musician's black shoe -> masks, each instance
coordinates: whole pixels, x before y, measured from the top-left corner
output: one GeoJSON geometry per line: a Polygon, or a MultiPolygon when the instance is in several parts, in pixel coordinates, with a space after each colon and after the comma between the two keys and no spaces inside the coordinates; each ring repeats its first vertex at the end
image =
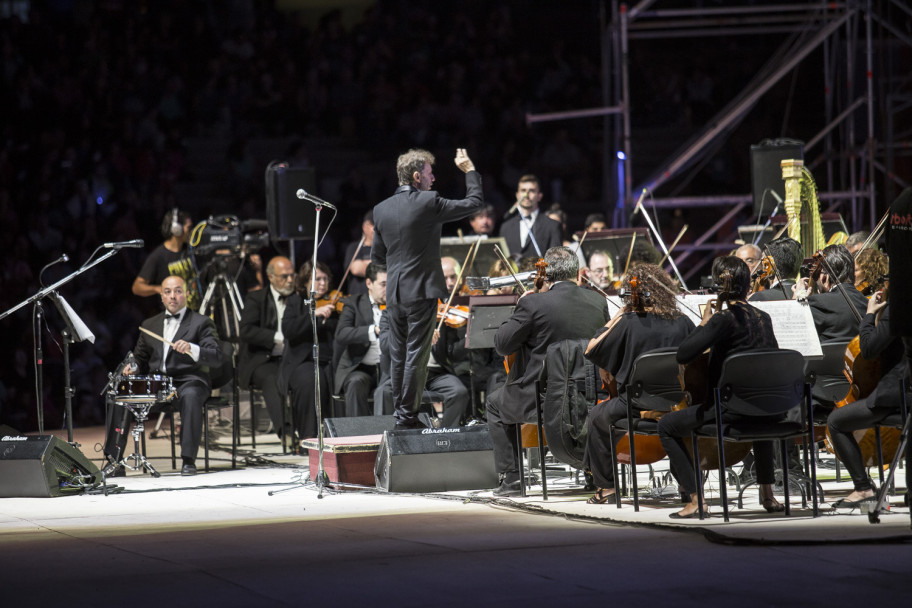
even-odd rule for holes
{"type": "Polygon", "coordinates": [[[517,471],[509,471],[503,475],[500,486],[494,489],[493,492],[494,496],[502,497],[515,496],[520,496],[522,493],[522,482],[517,471]]]}
{"type": "Polygon", "coordinates": [[[103,469],[102,472],[105,478],[120,477],[126,477],[125,466],[121,464],[117,464],[113,462],[109,462],[103,469]]]}
{"type": "Polygon", "coordinates": [[[181,476],[192,476],[197,474],[197,469],[194,463],[185,463],[182,467],[181,472],[181,476]]]}

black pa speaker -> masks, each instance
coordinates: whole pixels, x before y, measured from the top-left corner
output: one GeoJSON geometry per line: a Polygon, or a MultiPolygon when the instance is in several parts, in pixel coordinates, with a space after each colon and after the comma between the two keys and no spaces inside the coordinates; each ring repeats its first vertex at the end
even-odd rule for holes
{"type": "Polygon", "coordinates": [[[273,240],[314,239],[316,212],[313,204],[305,200],[298,199],[296,193],[300,188],[311,194],[316,188],[315,170],[310,167],[293,167],[283,161],[273,161],[267,166],[265,178],[265,187],[267,207],[267,218],[269,234],[273,240]]]}
{"type": "Polygon", "coordinates": [[[389,492],[418,493],[495,488],[498,482],[493,453],[493,445],[486,425],[445,429],[424,429],[389,431],[385,432],[378,451],[374,474],[377,487],[389,492]]]}
{"type": "MultiPolygon", "coordinates": [[[[751,174],[753,203],[755,216],[764,219],[770,215],[776,206],[777,201],[771,192],[775,192],[783,201],[785,197],[785,187],[780,162],[785,159],[798,159],[803,160],[804,142],[790,139],[777,139],[773,140],[764,140],[759,144],[751,145],[751,174]]],[[[780,208],[777,213],[784,213],[784,208],[780,208]]]]}
{"type": "MultiPolygon", "coordinates": [[[[325,418],[324,423],[324,429],[327,437],[343,437],[377,435],[381,435],[386,431],[391,431],[395,429],[396,420],[393,415],[380,415],[376,416],[358,416],[325,418]]],[[[421,412],[418,419],[426,426],[431,426],[428,414],[421,412]]]]}
{"type": "Polygon", "coordinates": [[[53,497],[83,493],[84,485],[90,486],[101,479],[99,468],[91,462],[74,446],[51,435],[28,436],[19,434],[2,434],[0,438],[0,497],[53,497]]]}

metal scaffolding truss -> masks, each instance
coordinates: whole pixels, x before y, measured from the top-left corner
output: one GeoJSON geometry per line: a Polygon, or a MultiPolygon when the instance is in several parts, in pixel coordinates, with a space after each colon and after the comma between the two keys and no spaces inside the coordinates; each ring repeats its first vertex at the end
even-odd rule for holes
{"type": "Polygon", "coordinates": [[[912,97],[908,67],[899,61],[912,40],[898,22],[912,19],[912,10],[899,0],[826,2],[812,0],[773,4],[741,0],[700,8],[666,8],[694,3],[647,0],[632,5],[610,0],[610,14],[604,14],[603,58],[612,72],[605,85],[606,107],[586,112],[606,114],[606,151],[623,150],[621,190],[624,212],[615,215],[616,225],[623,226],[644,191],[650,193],[649,208],[660,209],[711,207],[718,221],[690,243],[677,246],[673,254],[676,267],[687,268],[685,279],[700,271],[719,251],[730,250],[736,235],[718,233],[752,204],[752,195],[743,193],[709,196],[660,196],[692,178],[771,89],[790,74],[813,53],[822,53],[824,110],[817,132],[805,142],[805,159],[818,184],[823,211],[841,213],[850,232],[875,225],[886,205],[906,183],[895,171],[898,156],[909,155],[911,133],[908,129],[912,97]],[[742,90],[645,178],[633,175],[631,135],[631,102],[629,52],[632,46],[661,38],[699,39],[717,36],[750,36],[779,33],[784,41],[742,90]]]}

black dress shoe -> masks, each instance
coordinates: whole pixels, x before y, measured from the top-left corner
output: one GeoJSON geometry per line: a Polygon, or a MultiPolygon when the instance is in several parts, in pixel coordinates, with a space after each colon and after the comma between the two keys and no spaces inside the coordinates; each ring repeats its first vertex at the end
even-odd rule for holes
{"type": "Polygon", "coordinates": [[[106,465],[102,471],[105,478],[122,477],[126,477],[125,467],[124,465],[111,462],[106,465]]]}
{"type": "Polygon", "coordinates": [[[503,481],[499,487],[493,490],[493,496],[504,497],[521,496],[522,492],[522,481],[518,480],[508,482],[507,480],[503,481]]]}
{"type": "Polygon", "coordinates": [[[195,464],[188,464],[183,464],[181,471],[181,476],[192,476],[197,474],[197,469],[195,464]]]}

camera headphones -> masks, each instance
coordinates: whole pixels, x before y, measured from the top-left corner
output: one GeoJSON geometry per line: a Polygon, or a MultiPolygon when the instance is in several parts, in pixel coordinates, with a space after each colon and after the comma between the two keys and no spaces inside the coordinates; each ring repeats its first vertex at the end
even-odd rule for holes
{"type": "Polygon", "coordinates": [[[181,236],[184,231],[183,227],[179,221],[179,211],[177,207],[174,207],[172,211],[172,217],[170,230],[170,234],[175,237],[181,236]]]}

